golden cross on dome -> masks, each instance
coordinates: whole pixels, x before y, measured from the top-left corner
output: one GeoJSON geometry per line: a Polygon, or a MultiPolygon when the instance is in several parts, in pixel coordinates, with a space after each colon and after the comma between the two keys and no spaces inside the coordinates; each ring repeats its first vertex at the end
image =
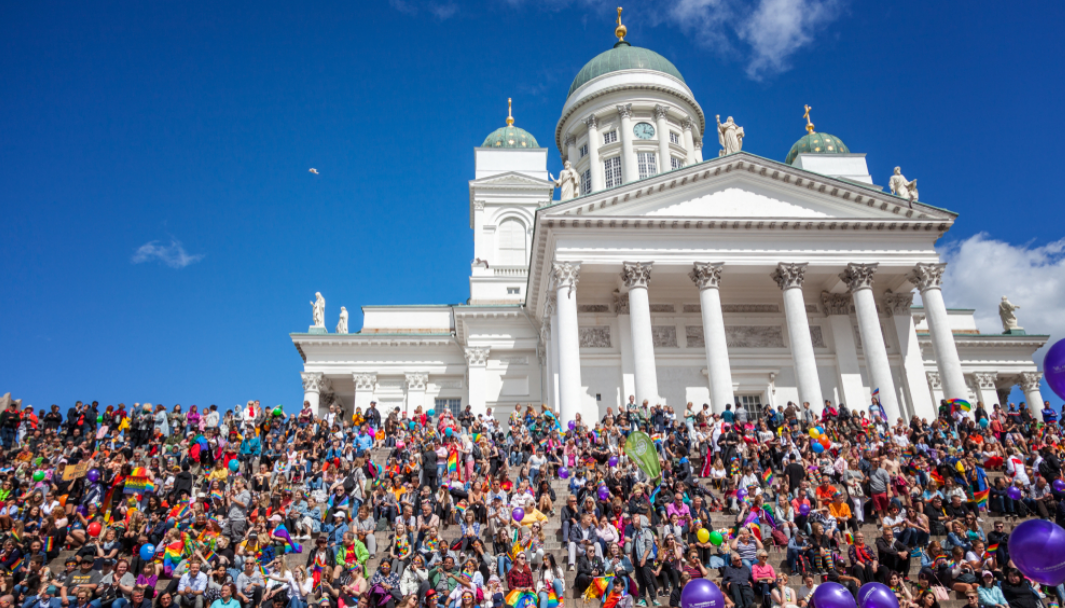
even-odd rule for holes
{"type": "Polygon", "coordinates": [[[810,112],[812,109],[812,107],[808,105],[804,105],[805,111],[803,116],[807,121],[806,130],[810,133],[814,133],[814,125],[810,119],[810,112]]]}
{"type": "Polygon", "coordinates": [[[506,122],[508,126],[513,126],[514,122],[512,115],[512,99],[508,97],[508,116],[506,122]]]}
{"type": "Polygon", "coordinates": [[[617,27],[615,30],[615,34],[620,42],[624,42],[624,37],[627,33],[627,28],[622,24],[621,19],[622,7],[618,7],[617,10],[618,17],[617,18],[617,27]]]}

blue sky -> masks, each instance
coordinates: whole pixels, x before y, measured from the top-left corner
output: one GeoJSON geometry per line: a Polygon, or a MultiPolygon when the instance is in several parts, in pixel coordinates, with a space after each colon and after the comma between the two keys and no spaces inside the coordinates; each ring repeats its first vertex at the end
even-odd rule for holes
{"type": "MultiPolygon", "coordinates": [[[[325,293],[329,327],[344,304],[358,329],[362,304],[457,303],[467,299],[472,242],[468,224],[468,181],[473,175],[473,148],[505,121],[507,97],[513,97],[516,122],[550,148],[549,165],[557,175],[560,161],[551,136],[572,78],[585,62],[612,45],[616,5],[593,1],[265,2],[243,3],[170,2],[8,3],[0,10],[0,189],[5,231],[0,338],[0,389],[39,407],[82,400],[233,405],[251,398],[293,406],[301,400],[300,359],[287,334],[307,328],[314,291],[325,293]]],[[[781,161],[803,132],[802,105],[811,104],[817,129],[840,136],[853,151],[867,153],[872,176],[883,185],[895,164],[920,182],[921,199],[962,214],[943,244],[953,269],[947,303],[976,307],[987,330],[996,330],[994,302],[1008,292],[1026,329],[1065,336],[1058,304],[1065,295],[1059,168],[1065,134],[1060,110],[1065,81],[1065,4],[1023,2],[995,12],[948,3],[769,0],[753,1],[645,0],[625,7],[630,42],[658,51],[676,64],[708,115],[732,115],[746,129],[745,150],[781,161]]]]}

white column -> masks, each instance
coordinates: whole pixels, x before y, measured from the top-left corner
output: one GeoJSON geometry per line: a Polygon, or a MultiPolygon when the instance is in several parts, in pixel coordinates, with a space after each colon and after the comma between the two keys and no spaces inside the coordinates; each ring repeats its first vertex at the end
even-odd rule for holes
{"type": "Polygon", "coordinates": [[[600,160],[599,149],[603,142],[599,134],[597,119],[594,114],[585,119],[585,123],[588,129],[588,146],[591,175],[591,188],[593,192],[600,191],[604,188],[604,172],[602,164],[600,160]]]}
{"type": "Polygon", "coordinates": [[[487,377],[486,366],[490,347],[465,347],[464,352],[467,363],[468,389],[468,402],[474,415],[486,413],[486,387],[487,377]]]}
{"type": "Polygon", "coordinates": [[[710,382],[711,398],[711,407],[716,414],[724,412],[726,404],[732,403],[734,397],[732,380],[719,287],[724,263],[705,263],[695,262],[694,267],[689,276],[700,290],[699,294],[708,374],[710,382]]]}
{"type": "Polygon", "coordinates": [[[967,399],[969,394],[950,324],[941,289],[942,277],[946,264],[922,264],[917,265],[907,278],[921,293],[937,365],[946,399],[967,399]]]}
{"type": "Polygon", "coordinates": [[[1032,416],[1037,420],[1042,420],[1041,415],[1041,411],[1043,407],[1043,399],[1041,393],[1041,381],[1043,377],[1043,372],[1024,372],[1020,374],[1020,385],[1024,393],[1027,406],[1032,416]]]}
{"type": "Polygon", "coordinates": [[[354,402],[354,407],[360,408],[363,413],[368,409],[372,400],[377,378],[376,374],[372,373],[366,373],[354,372],[352,375],[355,387],[354,402]]]}
{"type": "Polygon", "coordinates": [[[990,412],[994,404],[998,403],[997,384],[997,378],[998,374],[995,372],[977,372],[973,374],[979,393],[979,399],[983,404],[986,411],[990,412]]]}
{"type": "Polygon", "coordinates": [[[326,411],[319,411],[321,393],[329,391],[329,383],[322,372],[302,372],[301,376],[304,392],[305,392],[304,401],[309,402],[311,411],[316,411],[320,417],[324,417],[328,412],[328,404],[325,405],[326,411]]]}
{"type": "Polygon", "coordinates": [[[422,407],[424,412],[428,409],[425,405],[425,397],[428,373],[405,373],[406,395],[406,412],[413,413],[418,407],[422,407]]]}
{"type": "Polygon", "coordinates": [[[851,408],[862,408],[867,397],[857,358],[857,347],[852,328],[851,313],[853,308],[852,299],[848,294],[837,294],[822,292],[822,305],[832,332],[834,350],[837,359],[838,381],[840,389],[840,400],[851,408]]]}
{"type": "Polygon", "coordinates": [[[906,391],[915,416],[933,420],[938,414],[936,405],[929,391],[924,362],[917,336],[911,309],[913,298],[913,293],[889,293],[884,297],[885,308],[891,316],[894,325],[900,353],[902,357],[906,391]]]}
{"type": "Polygon", "coordinates": [[[631,113],[631,104],[617,105],[617,109],[620,119],[619,135],[622,145],[622,159],[623,183],[628,183],[639,179],[638,169],[633,144],[633,139],[631,113]]]}
{"type": "MultiPolygon", "coordinates": [[[[933,372],[926,372],[926,376],[928,385],[928,389],[932,399],[933,405],[937,406],[936,412],[936,416],[938,416],[938,408],[937,404],[944,398],[943,392],[943,388],[939,371],[933,372]]],[[[935,418],[929,418],[929,421],[933,420],[935,418]]]]}
{"type": "Polygon", "coordinates": [[[672,170],[670,149],[669,144],[669,131],[667,119],[668,107],[661,105],[655,105],[654,112],[659,148],[659,173],[665,173],[672,170]]]}
{"type": "Polygon", "coordinates": [[[686,152],[686,165],[694,164],[695,160],[694,141],[692,131],[693,126],[690,118],[683,120],[682,127],[683,131],[682,135],[682,139],[686,152]]]}
{"type": "Polygon", "coordinates": [[[780,263],[771,276],[782,290],[789,338],[795,369],[800,401],[809,403],[811,407],[819,416],[823,408],[822,394],[802,290],[802,284],[807,263],[780,263]]]}
{"type": "Polygon", "coordinates": [[[887,416],[889,424],[894,425],[901,414],[876,304],[872,289],[873,278],[878,264],[859,264],[851,263],[839,276],[847,285],[853,299],[867,367],[870,375],[871,389],[879,388],[879,400],[887,416]]]}
{"type": "Polygon", "coordinates": [[[555,301],[555,294],[551,293],[548,299],[549,311],[549,320],[548,341],[547,350],[550,355],[550,372],[549,381],[550,401],[553,411],[557,413],[561,411],[559,392],[559,371],[558,324],[557,305],[555,301]]]}
{"type": "Polygon", "coordinates": [[[624,284],[628,289],[635,381],[636,404],[641,404],[645,399],[652,405],[659,402],[658,384],[653,341],[648,288],[653,262],[624,262],[621,277],[624,284]]]}
{"type": "Polygon", "coordinates": [[[556,339],[558,343],[560,414],[563,427],[581,411],[582,391],[577,310],[575,287],[579,279],[580,262],[554,262],[552,266],[552,279],[556,296],[558,330],[556,339]]]}
{"type": "Polygon", "coordinates": [[[702,151],[703,145],[703,139],[698,140],[693,142],[693,148],[695,160],[696,163],[700,163],[703,162],[703,155],[702,151]]]}
{"type": "Polygon", "coordinates": [[[578,153],[576,145],[576,139],[573,135],[569,135],[564,142],[564,148],[566,151],[567,156],[564,161],[569,160],[575,167],[578,159],[578,153]]]}
{"type": "Polygon", "coordinates": [[[627,403],[630,395],[635,395],[635,377],[630,314],[628,293],[621,293],[616,289],[613,294],[615,298],[615,311],[618,316],[618,338],[621,357],[622,391],[619,407],[622,403],[627,403]]]}

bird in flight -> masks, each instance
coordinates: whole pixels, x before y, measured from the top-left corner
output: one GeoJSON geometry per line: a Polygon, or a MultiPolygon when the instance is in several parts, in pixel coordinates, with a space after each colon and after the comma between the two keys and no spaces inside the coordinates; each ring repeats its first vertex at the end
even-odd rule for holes
{"type": "Polygon", "coordinates": [[[309,171],[311,173],[315,175],[317,175],[319,174],[318,170],[314,168],[310,168],[309,171]]]}

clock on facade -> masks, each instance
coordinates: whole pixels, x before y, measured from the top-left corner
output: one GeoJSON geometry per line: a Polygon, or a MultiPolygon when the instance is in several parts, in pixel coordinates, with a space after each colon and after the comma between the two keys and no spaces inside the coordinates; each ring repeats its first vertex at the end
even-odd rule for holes
{"type": "Polygon", "coordinates": [[[654,137],[655,129],[651,124],[642,122],[635,125],[633,130],[634,134],[637,138],[646,140],[654,137]]]}

